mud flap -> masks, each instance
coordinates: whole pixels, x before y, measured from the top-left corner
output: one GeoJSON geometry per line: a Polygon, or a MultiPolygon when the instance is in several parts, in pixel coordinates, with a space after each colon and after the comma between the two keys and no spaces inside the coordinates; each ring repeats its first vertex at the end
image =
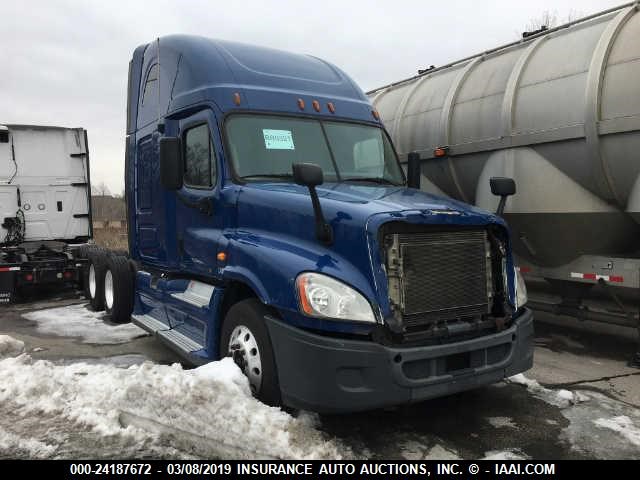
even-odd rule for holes
{"type": "Polygon", "coordinates": [[[13,303],[15,298],[16,272],[20,270],[20,267],[12,266],[0,266],[0,305],[13,303]]]}

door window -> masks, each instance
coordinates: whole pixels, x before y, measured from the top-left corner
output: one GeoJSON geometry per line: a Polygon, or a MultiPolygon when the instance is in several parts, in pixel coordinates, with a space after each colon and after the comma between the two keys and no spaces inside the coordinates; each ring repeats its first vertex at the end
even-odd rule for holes
{"type": "Polygon", "coordinates": [[[206,123],[186,130],[184,138],[184,161],[185,165],[184,180],[185,185],[198,188],[209,188],[213,186],[216,176],[216,163],[208,126],[206,123]]]}

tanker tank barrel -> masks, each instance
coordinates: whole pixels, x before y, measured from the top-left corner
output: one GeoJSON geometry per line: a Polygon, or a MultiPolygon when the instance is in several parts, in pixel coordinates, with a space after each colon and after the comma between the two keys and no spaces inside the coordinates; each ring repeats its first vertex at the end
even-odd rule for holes
{"type": "Polygon", "coordinates": [[[597,280],[603,277],[632,311],[637,311],[640,294],[640,86],[640,15],[638,2],[631,2],[546,30],[531,33],[522,39],[441,66],[420,71],[418,75],[367,92],[392,138],[401,161],[406,163],[411,152],[419,156],[418,173],[423,191],[443,194],[494,212],[502,203],[503,215],[512,230],[517,262],[526,267],[526,276],[552,283],[557,296],[588,299],[600,292],[597,280]],[[491,177],[511,177],[518,185],[518,194],[505,203],[490,192],[491,177]]]}

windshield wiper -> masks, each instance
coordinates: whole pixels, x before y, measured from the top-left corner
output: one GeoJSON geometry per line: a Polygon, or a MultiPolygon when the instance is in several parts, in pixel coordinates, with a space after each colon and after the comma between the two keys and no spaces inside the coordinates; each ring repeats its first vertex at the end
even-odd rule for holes
{"type": "Polygon", "coordinates": [[[257,179],[261,178],[292,179],[293,177],[292,173],[277,173],[275,174],[256,174],[248,175],[240,177],[240,178],[245,179],[257,179]]]}
{"type": "Polygon", "coordinates": [[[386,184],[390,185],[399,186],[400,184],[394,182],[388,179],[381,177],[356,177],[352,178],[342,178],[343,182],[355,181],[356,182],[368,182],[382,184],[386,184]]]}

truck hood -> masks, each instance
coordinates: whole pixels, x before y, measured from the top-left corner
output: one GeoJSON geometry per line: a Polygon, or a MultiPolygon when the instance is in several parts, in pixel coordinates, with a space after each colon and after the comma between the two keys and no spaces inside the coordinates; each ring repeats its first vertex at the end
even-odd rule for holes
{"type": "MultiPolygon", "coordinates": [[[[330,224],[339,223],[349,217],[350,220],[360,221],[361,228],[368,218],[375,214],[386,213],[390,214],[411,211],[431,216],[432,220],[425,223],[440,223],[471,224],[495,222],[502,223],[500,218],[490,213],[475,207],[452,199],[434,195],[419,190],[398,186],[392,186],[350,183],[326,183],[316,188],[325,217],[330,224]]],[[[313,219],[313,210],[307,187],[289,183],[257,183],[245,185],[240,196],[240,204],[254,200],[262,200],[263,211],[274,209],[274,213],[300,221],[304,216],[313,219]]]]}
{"type": "MultiPolygon", "coordinates": [[[[324,184],[317,189],[325,220],[332,226],[334,241],[329,246],[316,239],[314,214],[308,188],[289,183],[253,183],[242,186],[237,201],[237,227],[230,237],[238,264],[253,265],[244,275],[250,275],[253,270],[266,269],[267,262],[276,262],[269,271],[291,287],[277,294],[286,296],[287,290],[294,291],[293,281],[299,273],[305,271],[323,272],[353,286],[365,295],[373,305],[378,305],[380,318],[388,318],[391,314],[378,235],[381,226],[389,222],[404,222],[414,224],[460,226],[486,225],[492,223],[504,225],[503,220],[497,216],[464,203],[404,187],[334,183],[324,184]]],[[[282,305],[296,302],[282,300],[282,305]]]]}

